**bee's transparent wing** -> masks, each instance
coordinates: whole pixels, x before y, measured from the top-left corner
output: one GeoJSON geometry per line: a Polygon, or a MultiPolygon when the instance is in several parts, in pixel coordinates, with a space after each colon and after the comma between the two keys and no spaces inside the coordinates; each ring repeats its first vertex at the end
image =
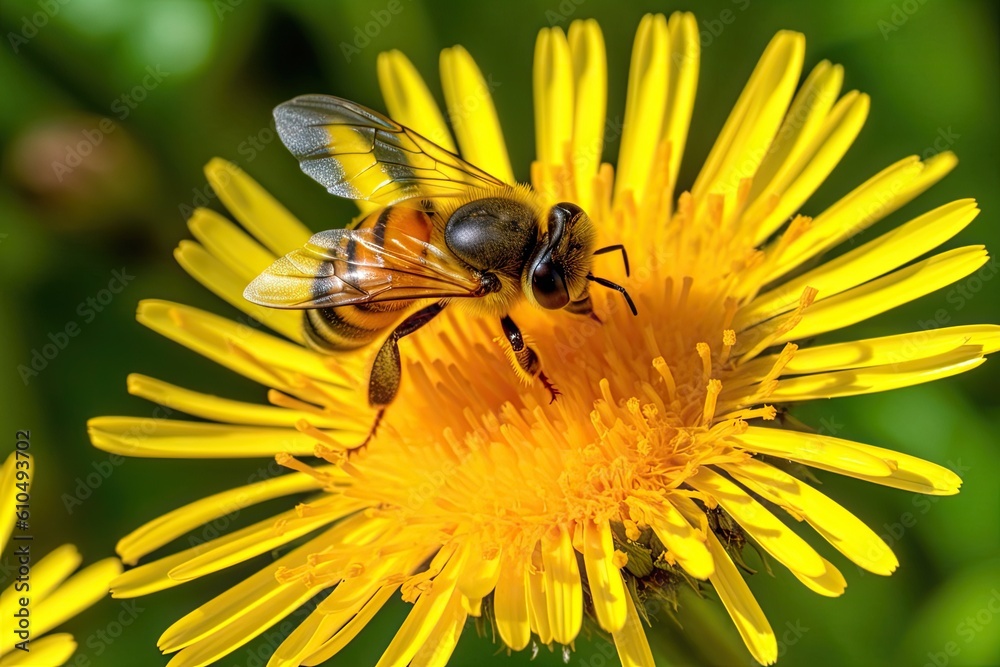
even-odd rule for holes
{"type": "Polygon", "coordinates": [[[334,96],[304,95],[279,105],[274,111],[277,130],[284,144],[299,161],[303,171],[335,195],[355,200],[364,200],[387,206],[409,202],[409,206],[420,207],[423,199],[462,196],[471,191],[504,185],[500,181],[415,132],[368,108],[334,96]]]}
{"type": "Polygon", "coordinates": [[[479,275],[427,241],[402,233],[394,234],[390,239],[380,239],[374,229],[333,229],[314,235],[305,246],[279,259],[249,284],[244,293],[246,300],[268,307],[290,309],[308,309],[397,300],[479,296],[482,289],[482,281],[479,275]]]}

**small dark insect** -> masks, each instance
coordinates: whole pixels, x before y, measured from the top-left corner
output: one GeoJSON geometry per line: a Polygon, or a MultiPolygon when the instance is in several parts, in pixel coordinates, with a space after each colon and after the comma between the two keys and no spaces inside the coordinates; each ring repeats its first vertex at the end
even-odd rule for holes
{"type": "Polygon", "coordinates": [[[332,96],[308,95],[288,101],[275,109],[276,126],[281,139],[298,160],[303,171],[338,196],[372,202],[382,206],[349,228],[319,232],[304,246],[277,261],[246,287],[244,298],[267,307],[304,310],[304,334],[309,346],[326,353],[352,350],[384,338],[369,379],[369,403],[379,411],[364,445],[374,434],[385,410],[397,394],[402,376],[398,341],[428,323],[453,299],[463,299],[476,313],[499,318],[517,364],[529,378],[539,380],[555,400],[558,391],[542,370],[540,360],[508,313],[523,298],[544,309],[563,309],[579,315],[594,316],[588,288],[591,282],[621,292],[634,315],[637,307],[623,287],[590,273],[593,255],[620,250],[628,273],[628,259],[623,245],[594,249],[596,230],[586,213],[574,203],[561,202],[546,210],[530,187],[507,185],[414,132],[372,110],[332,96]],[[406,311],[421,301],[434,300],[398,322],[406,311]]]}

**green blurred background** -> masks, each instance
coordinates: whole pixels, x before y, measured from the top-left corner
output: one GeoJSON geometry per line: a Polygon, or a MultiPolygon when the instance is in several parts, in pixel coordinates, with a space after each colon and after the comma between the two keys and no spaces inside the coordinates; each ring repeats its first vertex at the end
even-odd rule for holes
{"type": "MultiPolygon", "coordinates": [[[[152,406],[125,394],[125,376],[134,370],[210,393],[261,401],[261,389],[137,325],[133,316],[140,298],[164,298],[235,314],[180,270],[170,252],[187,235],[183,214],[207,192],[201,166],[214,155],[240,164],[315,229],[341,226],[354,212],[303,176],[271,130],[271,107],[297,94],[324,91],[381,109],[374,64],[379,51],[400,47],[438,90],[437,59],[440,49],[462,42],[499,85],[495,98],[518,177],[526,180],[533,149],[530,72],[535,33],[548,24],[589,17],[599,18],[609,50],[609,120],[623,115],[626,76],[634,30],[645,11],[694,10],[702,26],[702,72],[681,185],[691,182],[766,42],[781,27],[806,32],[808,69],[824,57],[846,65],[845,90],[856,88],[872,94],[872,113],[856,144],[805,210],[813,214],[868,177],[903,156],[955,150],[961,165],[944,181],[878,227],[877,232],[955,198],[976,197],[984,214],[948,246],[981,243],[999,249],[997,2],[817,2],[730,0],[677,4],[635,0],[551,0],[487,3],[398,0],[403,10],[348,58],[344,48],[388,1],[312,2],[305,0],[5,0],[0,7],[3,47],[0,51],[0,169],[0,383],[5,453],[17,428],[30,428],[40,473],[32,494],[40,549],[74,541],[89,563],[111,553],[117,538],[171,508],[245,481],[270,461],[128,460],[117,467],[87,442],[85,419],[102,414],[150,415],[152,406]],[[71,321],[81,326],[80,334],[26,384],[17,369],[71,321]],[[99,313],[84,306],[122,268],[135,279],[99,313]],[[82,504],[66,505],[82,479],[98,470],[110,471],[82,504]],[[91,136],[94,149],[77,164],[69,148],[91,136]]],[[[983,665],[1000,663],[1000,604],[1000,457],[996,434],[1000,409],[994,368],[989,365],[968,375],[895,393],[805,405],[793,414],[827,433],[902,450],[955,468],[965,480],[961,495],[935,500],[821,473],[825,490],[876,528],[897,552],[902,567],[890,579],[869,575],[835,556],[850,584],[845,596],[830,600],[813,595],[779,567],[750,581],[780,640],[780,665],[983,665]]],[[[135,608],[108,599],[68,625],[92,665],[165,665],[154,641],[170,623],[252,571],[249,565],[139,600],[135,608]],[[137,618],[123,629],[116,623],[132,609],[137,618]]],[[[664,614],[650,636],[670,664],[753,664],[718,603],[688,600],[675,622],[664,614]]],[[[998,288],[992,263],[983,275],[888,313],[839,335],[881,335],[926,328],[943,312],[949,325],[998,321],[998,288]]],[[[407,608],[397,603],[332,664],[373,664],[407,608]]],[[[531,651],[509,657],[470,628],[464,635],[453,664],[527,665],[531,651]]],[[[593,667],[617,664],[604,640],[582,637],[568,662],[593,667]]],[[[266,636],[222,662],[227,665],[262,665],[252,652],[275,640],[266,636]]],[[[564,655],[543,648],[533,665],[561,665],[564,655]]],[[[604,158],[613,162],[619,146],[611,141],[604,158]]],[[[246,512],[239,523],[264,516],[246,512]]]]}

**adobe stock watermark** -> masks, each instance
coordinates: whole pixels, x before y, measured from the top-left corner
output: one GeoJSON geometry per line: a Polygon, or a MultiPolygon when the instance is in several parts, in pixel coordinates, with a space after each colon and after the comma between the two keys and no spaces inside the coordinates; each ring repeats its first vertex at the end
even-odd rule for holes
{"type": "Polygon", "coordinates": [[[124,268],[112,271],[112,276],[105,287],[82,301],[78,304],[75,311],[80,319],[69,320],[61,329],[47,334],[47,342],[31,350],[30,359],[18,365],[16,369],[25,386],[47,368],[82,330],[82,326],[92,323],[96,318],[127,286],[135,277],[124,268]]]}
{"type": "MultiPolygon", "coordinates": [[[[117,123],[109,118],[102,118],[93,128],[80,131],[81,139],[75,143],[65,146],[66,152],[63,160],[53,161],[51,165],[54,174],[60,182],[83,162],[104,140],[106,136],[114,132],[118,127],[117,123]]],[[[160,65],[146,67],[146,73],[141,82],[112,101],[110,109],[119,121],[125,121],[131,114],[163,80],[170,76],[170,72],[163,71],[160,65]]]]}
{"type": "Polygon", "coordinates": [[[212,5],[213,8],[219,21],[224,21],[228,14],[234,12],[236,8],[243,4],[243,0],[213,0],[212,5]]]}
{"type": "MultiPolygon", "coordinates": [[[[278,647],[282,645],[286,637],[302,623],[321,603],[323,598],[314,596],[308,602],[294,610],[291,614],[273,625],[261,634],[258,645],[246,648],[243,653],[245,659],[242,664],[246,667],[264,667],[278,647]]],[[[236,658],[235,651],[230,657],[236,658]]]]}
{"type": "MultiPolygon", "coordinates": [[[[991,256],[989,260],[977,270],[951,286],[945,294],[945,300],[951,306],[951,310],[944,308],[938,308],[930,319],[916,321],[922,331],[929,332],[947,325],[951,322],[953,312],[961,311],[972,301],[997,274],[998,270],[996,256],[991,256]]],[[[908,350],[912,353],[916,353],[924,340],[915,340],[908,350]]],[[[905,350],[900,355],[899,361],[907,361],[905,350]]]]}
{"type": "Polygon", "coordinates": [[[557,6],[546,10],[544,15],[550,27],[564,23],[572,17],[583,4],[585,4],[586,0],[561,0],[557,6]]]}
{"type": "Polygon", "coordinates": [[[361,25],[355,25],[353,32],[353,38],[351,42],[341,41],[339,46],[348,64],[375,40],[385,28],[389,26],[393,19],[404,11],[405,7],[402,0],[388,0],[382,9],[374,9],[369,12],[371,19],[361,25]]]}
{"type": "MultiPolygon", "coordinates": [[[[63,493],[60,498],[68,515],[71,515],[102,486],[127,459],[125,455],[109,453],[102,461],[91,461],[91,470],[83,476],[76,477],[72,493],[63,493]]],[[[156,405],[152,411],[149,417],[136,424],[129,431],[117,437],[134,449],[150,437],[158,430],[159,424],[157,420],[164,419],[173,414],[173,410],[167,407],[156,405]]]]}
{"type": "MultiPolygon", "coordinates": [[[[249,502],[253,495],[251,490],[244,490],[244,492],[220,506],[221,512],[210,521],[204,523],[199,534],[189,534],[187,540],[189,547],[199,547],[224,535],[232,528],[244,509],[253,506],[257,502],[249,502]]],[[[260,467],[246,478],[245,485],[263,482],[279,477],[287,473],[288,469],[278,464],[276,460],[272,458],[266,467],[260,467]]]]}
{"type": "Polygon", "coordinates": [[[964,642],[960,644],[957,640],[950,640],[938,651],[927,652],[927,660],[922,667],[945,667],[951,663],[952,659],[960,655],[964,646],[970,644],[991,625],[995,618],[1000,612],[1000,590],[993,588],[989,593],[982,607],[973,614],[969,614],[955,626],[954,634],[964,642]]]}
{"type": "Polygon", "coordinates": [[[20,28],[16,33],[12,31],[7,34],[7,38],[15,56],[19,53],[21,47],[28,43],[44,28],[48,25],[52,18],[59,14],[63,7],[72,0],[39,0],[36,4],[39,10],[22,17],[20,28]]]}
{"type": "MultiPolygon", "coordinates": [[[[708,18],[700,20],[699,35],[699,40],[701,48],[706,48],[712,45],[716,39],[720,37],[727,27],[735,22],[738,15],[733,9],[725,8],[714,18],[708,18]]],[[[731,0],[732,4],[735,6],[739,13],[745,12],[751,4],[751,0],[731,0]]]]}
{"type": "MultiPolygon", "coordinates": [[[[489,73],[484,76],[485,87],[481,88],[476,86],[472,92],[457,100],[447,106],[446,113],[448,124],[454,128],[463,120],[476,112],[485,104],[491,104],[493,94],[503,83],[495,79],[493,73],[489,73]]],[[[426,135],[427,139],[439,144],[446,140],[446,130],[440,130],[426,135]]]]}
{"type": "MultiPolygon", "coordinates": [[[[903,512],[895,522],[882,524],[883,531],[878,535],[890,550],[900,543],[907,533],[917,525],[922,517],[929,513],[932,508],[943,498],[948,496],[927,495],[920,493],[913,493],[910,500],[914,510],[903,512]]],[[[972,468],[962,464],[962,459],[955,461],[947,461],[945,466],[962,479],[972,468]]],[[[886,555],[883,548],[878,545],[873,544],[866,556],[872,562],[877,562],[886,555]]],[[[859,575],[864,577],[868,572],[860,565],[856,565],[859,575]]]]}
{"type": "MultiPolygon", "coordinates": [[[[811,629],[803,625],[800,619],[794,622],[790,621],[786,621],[783,627],[772,628],[777,642],[777,655],[779,660],[787,654],[790,648],[798,644],[802,639],[811,629]]],[[[754,666],[758,666],[758,662],[751,657],[747,664],[754,666]]]]}
{"type": "Polygon", "coordinates": [[[103,655],[111,645],[123,635],[129,627],[133,625],[141,614],[145,611],[145,607],[140,607],[137,600],[124,600],[119,605],[119,611],[106,625],[87,636],[81,647],[70,662],[64,663],[68,667],[93,667],[104,663],[95,660],[103,655]]]}
{"type": "MultiPolygon", "coordinates": [[[[237,153],[244,158],[239,165],[246,165],[255,160],[262,151],[275,140],[277,134],[273,118],[271,123],[261,128],[255,133],[248,135],[237,147],[237,153]]],[[[180,203],[177,208],[181,216],[185,221],[191,216],[196,208],[207,207],[210,201],[216,199],[218,195],[207,181],[204,185],[191,188],[192,198],[189,203],[180,203]]],[[[226,170],[222,173],[220,186],[224,187],[228,185],[236,171],[230,168],[230,163],[226,162],[226,170]]]]}
{"type": "MultiPolygon", "coordinates": [[[[584,667],[615,667],[621,664],[616,646],[613,640],[603,633],[595,636],[595,651],[589,656],[585,657],[581,656],[580,664],[584,667]]],[[[641,601],[641,611],[637,603],[636,607],[642,617],[643,614],[651,626],[655,626],[660,620],[662,613],[666,612],[668,616],[673,616],[674,609],[668,609],[671,605],[665,600],[651,596],[641,601]]],[[[533,660],[537,651],[533,647],[533,660]]],[[[566,659],[564,664],[569,664],[570,660],[566,659]]],[[[627,590],[625,595],[631,595],[627,590]]]]}
{"type": "MultiPolygon", "coordinates": [[[[889,208],[896,209],[898,197],[910,183],[901,179],[895,179],[890,187],[882,190],[877,198],[865,207],[863,215],[859,217],[858,222],[851,227],[847,240],[853,245],[856,241],[857,235],[866,229],[874,222],[885,216],[889,208]]],[[[938,127],[936,138],[919,153],[920,160],[925,161],[953,147],[961,137],[950,125],[946,127],[938,127]]]]}
{"type": "Polygon", "coordinates": [[[922,6],[926,4],[927,0],[903,0],[903,2],[893,4],[891,12],[887,20],[883,18],[877,21],[877,26],[885,41],[887,41],[892,33],[899,31],[922,6]]]}

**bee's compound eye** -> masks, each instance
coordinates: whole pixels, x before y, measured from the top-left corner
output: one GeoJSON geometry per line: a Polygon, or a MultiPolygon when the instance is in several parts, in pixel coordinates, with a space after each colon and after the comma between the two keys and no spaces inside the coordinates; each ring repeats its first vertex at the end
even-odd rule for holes
{"type": "Polygon", "coordinates": [[[570,301],[569,295],[562,272],[555,265],[550,259],[546,259],[536,265],[532,274],[532,291],[535,301],[541,306],[547,309],[560,309],[566,306],[570,301]]]}
{"type": "Polygon", "coordinates": [[[565,223],[568,223],[581,215],[583,211],[578,205],[568,202],[561,202],[553,206],[553,214],[562,216],[565,223]]]}

